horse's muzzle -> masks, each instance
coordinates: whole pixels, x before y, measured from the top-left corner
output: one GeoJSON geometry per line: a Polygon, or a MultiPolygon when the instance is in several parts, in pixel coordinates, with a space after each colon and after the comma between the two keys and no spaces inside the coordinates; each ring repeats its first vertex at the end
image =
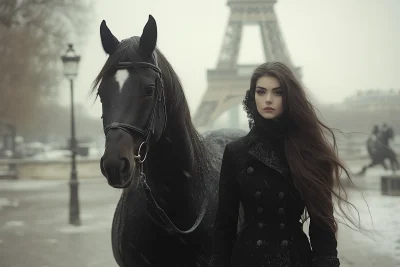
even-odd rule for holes
{"type": "Polygon", "coordinates": [[[128,158],[111,159],[103,156],[100,161],[100,168],[102,173],[107,179],[109,185],[115,188],[126,188],[130,186],[132,178],[132,173],[133,169],[128,158]]]}

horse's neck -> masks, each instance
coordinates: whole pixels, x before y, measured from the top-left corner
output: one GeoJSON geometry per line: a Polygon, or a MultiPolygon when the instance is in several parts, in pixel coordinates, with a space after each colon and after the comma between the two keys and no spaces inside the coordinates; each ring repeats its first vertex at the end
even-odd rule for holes
{"type": "Polygon", "coordinates": [[[174,157],[177,153],[174,149],[174,147],[170,140],[162,138],[160,141],[151,148],[150,160],[149,164],[152,169],[157,168],[156,170],[161,171],[159,167],[162,167],[162,172],[166,173],[177,172],[179,168],[179,164],[174,157]]]}
{"type": "Polygon", "coordinates": [[[183,151],[185,146],[182,145],[182,143],[174,142],[171,139],[163,137],[152,149],[147,168],[151,176],[153,185],[161,190],[164,188],[168,188],[173,191],[179,192],[188,191],[183,189],[190,185],[191,179],[189,179],[188,174],[191,170],[187,170],[185,158],[187,151],[183,151]]]}
{"type": "Polygon", "coordinates": [[[198,177],[190,177],[187,173],[178,155],[180,146],[175,146],[175,144],[163,140],[154,147],[147,163],[147,170],[149,174],[148,181],[154,196],[159,205],[165,210],[172,220],[178,225],[184,228],[191,227],[190,223],[194,221],[201,204],[198,200],[200,199],[201,190],[198,177]]]}
{"type": "Polygon", "coordinates": [[[158,147],[164,150],[166,149],[170,151],[166,156],[170,158],[173,157],[177,165],[178,166],[174,166],[178,168],[183,172],[191,172],[192,164],[194,156],[194,146],[192,142],[196,142],[187,135],[186,124],[181,121],[177,121],[173,117],[169,116],[170,120],[168,125],[163,136],[162,135],[161,143],[158,147]]]}

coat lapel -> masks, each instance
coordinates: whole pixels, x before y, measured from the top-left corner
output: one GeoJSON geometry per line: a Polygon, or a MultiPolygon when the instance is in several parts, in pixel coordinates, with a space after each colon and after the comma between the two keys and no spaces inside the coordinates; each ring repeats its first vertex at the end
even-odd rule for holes
{"type": "Polygon", "coordinates": [[[249,148],[248,152],[251,156],[264,164],[269,167],[275,170],[285,177],[287,178],[289,174],[289,170],[287,165],[278,158],[270,143],[261,142],[251,131],[248,136],[248,144],[249,148]]]}

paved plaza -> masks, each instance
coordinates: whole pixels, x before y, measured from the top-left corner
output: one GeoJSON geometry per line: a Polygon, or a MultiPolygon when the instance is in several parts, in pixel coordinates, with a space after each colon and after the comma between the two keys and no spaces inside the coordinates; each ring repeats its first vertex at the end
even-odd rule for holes
{"type": "MultiPolygon", "coordinates": [[[[68,197],[69,189],[68,184],[64,181],[0,181],[0,267],[110,267],[117,266],[112,256],[110,230],[114,209],[120,195],[120,191],[109,187],[103,177],[96,180],[86,180],[80,184],[80,194],[82,227],[73,227],[68,225],[68,197]]],[[[373,187],[363,191],[364,197],[368,204],[367,206],[362,196],[354,191],[350,191],[350,201],[355,204],[360,213],[365,226],[371,229],[372,225],[368,210],[368,206],[372,216],[373,226],[377,232],[368,236],[351,230],[344,226],[340,225],[339,238],[339,250],[342,267],[400,267],[400,197],[388,197],[380,195],[380,191],[373,187]]],[[[373,170],[364,178],[356,178],[358,184],[373,183],[379,180],[378,172],[373,170]]]]}

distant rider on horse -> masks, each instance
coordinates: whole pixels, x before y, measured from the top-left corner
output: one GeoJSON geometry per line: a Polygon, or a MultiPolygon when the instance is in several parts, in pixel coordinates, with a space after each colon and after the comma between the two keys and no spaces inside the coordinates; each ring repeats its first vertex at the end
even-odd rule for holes
{"type": "Polygon", "coordinates": [[[397,156],[393,149],[389,148],[389,140],[394,138],[394,134],[393,129],[384,124],[380,131],[378,125],[375,125],[372,132],[372,136],[369,137],[367,141],[367,150],[371,160],[369,164],[364,166],[358,175],[364,175],[367,169],[379,164],[381,164],[386,171],[387,167],[385,161],[387,157],[390,161],[391,165],[391,169],[395,172],[399,168],[399,164],[397,160],[397,156]]]}

